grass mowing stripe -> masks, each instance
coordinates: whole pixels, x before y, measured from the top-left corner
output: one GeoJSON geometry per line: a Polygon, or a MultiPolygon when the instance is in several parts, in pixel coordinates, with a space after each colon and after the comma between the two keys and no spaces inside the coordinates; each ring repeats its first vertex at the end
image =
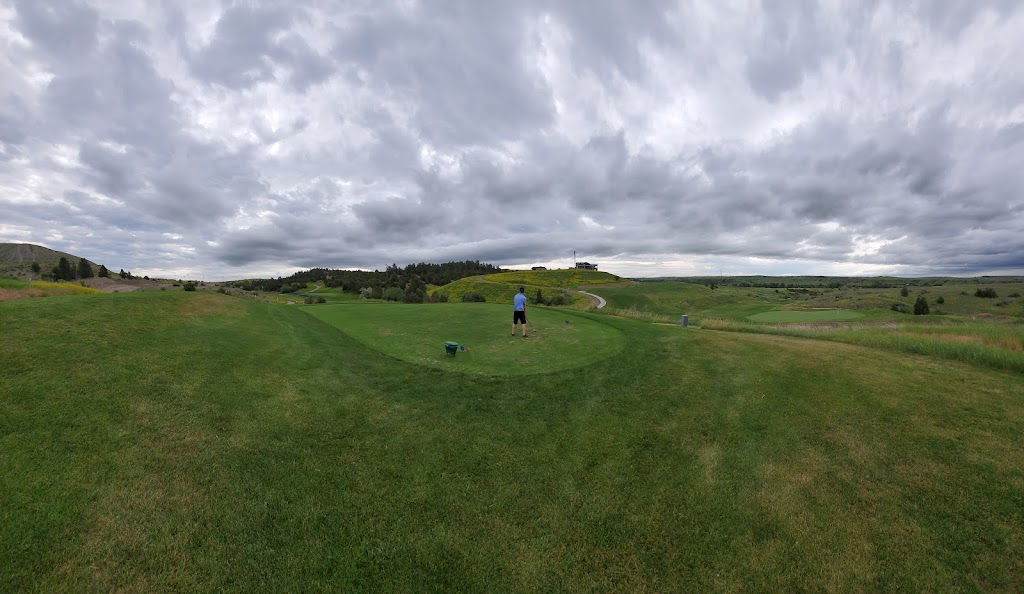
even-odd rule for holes
{"type": "Polygon", "coordinates": [[[604,317],[582,314],[568,310],[533,306],[528,308],[528,339],[521,338],[521,330],[511,337],[511,307],[507,305],[472,303],[445,303],[422,305],[383,303],[361,303],[324,307],[303,308],[306,312],[342,330],[368,346],[409,362],[459,372],[508,375],[541,373],[594,364],[621,351],[625,343],[625,336],[621,331],[603,322],[604,317]],[[468,347],[469,351],[459,351],[454,358],[446,355],[443,344],[449,340],[468,347]]]}

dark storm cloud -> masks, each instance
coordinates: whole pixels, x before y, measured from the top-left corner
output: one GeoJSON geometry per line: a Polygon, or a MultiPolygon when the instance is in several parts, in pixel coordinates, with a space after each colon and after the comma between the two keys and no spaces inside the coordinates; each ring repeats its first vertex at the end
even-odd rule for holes
{"type": "Polygon", "coordinates": [[[429,4],[412,6],[408,11],[385,11],[375,14],[357,16],[338,30],[334,56],[361,83],[382,94],[395,94],[416,104],[413,120],[420,135],[431,142],[466,144],[493,142],[516,137],[524,130],[547,126],[552,120],[552,107],[548,88],[523,55],[529,41],[525,31],[525,15],[512,4],[467,2],[433,6],[429,4]]]}
{"type": "Polygon", "coordinates": [[[817,3],[810,0],[793,0],[784,2],[777,0],[762,0],[764,18],[749,50],[745,72],[750,85],[756,92],[770,101],[774,101],[783,93],[800,85],[807,73],[817,68],[824,54],[830,51],[831,40],[825,37],[822,27],[817,23],[817,3]]]}
{"type": "Polygon", "coordinates": [[[96,47],[99,24],[99,17],[96,11],[83,3],[72,0],[15,0],[14,4],[17,12],[17,22],[20,32],[41,50],[53,57],[65,60],[75,61],[90,54],[96,47]]]}
{"type": "Polygon", "coordinates": [[[307,17],[301,10],[289,9],[285,5],[266,7],[240,3],[229,6],[218,20],[210,43],[193,52],[185,45],[184,50],[192,72],[201,80],[235,89],[242,89],[260,82],[275,80],[274,66],[283,64],[292,70],[288,80],[294,88],[301,91],[328,78],[335,70],[333,63],[313,50],[303,38],[288,32],[296,20],[302,21],[307,17]]]}
{"type": "Polygon", "coordinates": [[[101,254],[129,254],[155,269],[266,270],[321,266],[380,268],[393,263],[473,258],[510,266],[563,260],[575,250],[593,260],[748,259],[858,266],[865,270],[970,272],[1021,268],[1023,250],[1024,71],[1015,57],[1024,51],[1024,7],[1004,0],[973,3],[887,2],[824,4],[799,0],[736,7],[666,2],[403,2],[297,6],[286,2],[164,3],[158,11],[144,3],[18,2],[6,26],[17,33],[0,59],[0,233],[96,245],[101,254]],[[145,245],[170,264],[145,256],[145,245]]]}

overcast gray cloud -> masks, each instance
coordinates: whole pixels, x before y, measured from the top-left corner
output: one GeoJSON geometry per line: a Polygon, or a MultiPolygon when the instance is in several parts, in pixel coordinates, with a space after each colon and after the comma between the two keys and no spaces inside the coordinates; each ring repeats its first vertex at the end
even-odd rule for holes
{"type": "Polygon", "coordinates": [[[282,274],[311,266],[381,268],[391,263],[477,259],[505,266],[569,265],[573,253],[624,276],[718,273],[809,274],[933,274],[1024,273],[1024,49],[1024,4],[1008,0],[964,2],[857,2],[763,1],[667,2],[427,1],[330,3],[94,0],[0,0],[0,240],[40,243],[143,274],[219,278],[282,274]]]}

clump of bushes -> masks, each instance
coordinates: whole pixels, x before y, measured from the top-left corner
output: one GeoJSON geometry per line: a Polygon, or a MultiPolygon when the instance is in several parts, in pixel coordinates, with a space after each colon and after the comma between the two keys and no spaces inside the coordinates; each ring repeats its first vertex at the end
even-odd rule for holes
{"type": "Polygon", "coordinates": [[[898,302],[891,305],[891,310],[902,313],[910,313],[907,305],[903,303],[898,302]]]}
{"type": "Polygon", "coordinates": [[[195,283],[191,281],[188,281],[183,283],[183,290],[186,291],[196,291],[196,283],[195,283]]]}
{"type": "Polygon", "coordinates": [[[315,304],[321,304],[326,303],[326,299],[322,296],[307,296],[303,302],[308,305],[315,304]]]}
{"type": "Polygon", "coordinates": [[[545,298],[540,289],[538,289],[535,296],[532,300],[533,303],[538,305],[557,306],[565,305],[571,302],[568,296],[564,293],[560,293],[552,298],[545,298]]]}
{"type": "Polygon", "coordinates": [[[978,288],[975,293],[975,297],[988,298],[997,298],[998,296],[994,289],[990,288],[978,288]]]}
{"type": "Polygon", "coordinates": [[[945,301],[943,297],[941,296],[940,296],[936,298],[936,303],[939,304],[943,304],[945,301]]]}
{"type": "Polygon", "coordinates": [[[461,298],[461,302],[486,302],[486,298],[482,295],[474,292],[464,294],[461,298]]]}

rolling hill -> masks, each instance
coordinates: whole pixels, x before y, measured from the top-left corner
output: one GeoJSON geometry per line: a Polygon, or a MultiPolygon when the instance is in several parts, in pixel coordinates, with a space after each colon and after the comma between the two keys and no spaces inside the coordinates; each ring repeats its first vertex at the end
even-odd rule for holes
{"type": "MultiPolygon", "coordinates": [[[[0,243],[0,276],[9,276],[17,278],[38,278],[39,274],[33,274],[31,267],[33,262],[37,262],[43,272],[47,272],[57,265],[61,257],[66,258],[75,267],[82,257],[33,244],[21,243],[0,243]]],[[[94,269],[98,268],[100,264],[87,260],[94,269]]]]}
{"type": "Polygon", "coordinates": [[[513,271],[463,278],[433,290],[432,294],[443,295],[450,301],[460,301],[465,294],[474,293],[483,296],[487,302],[510,302],[520,286],[525,287],[527,296],[532,299],[539,289],[545,297],[550,298],[561,293],[567,295],[572,304],[579,307],[585,307],[592,302],[589,298],[576,292],[581,288],[619,283],[623,279],[608,273],[588,270],[568,269],[547,270],[513,271]]]}

